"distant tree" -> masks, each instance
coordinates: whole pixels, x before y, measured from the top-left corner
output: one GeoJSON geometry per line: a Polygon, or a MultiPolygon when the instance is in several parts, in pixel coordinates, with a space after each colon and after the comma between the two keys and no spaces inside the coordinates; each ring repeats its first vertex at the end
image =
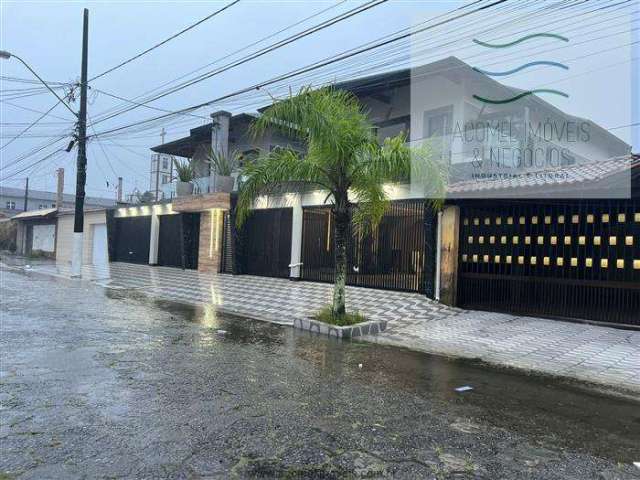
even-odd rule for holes
{"type": "Polygon", "coordinates": [[[138,190],[135,194],[139,203],[150,203],[154,201],[155,199],[155,194],[150,191],[145,191],[144,193],[140,193],[138,190]]]}

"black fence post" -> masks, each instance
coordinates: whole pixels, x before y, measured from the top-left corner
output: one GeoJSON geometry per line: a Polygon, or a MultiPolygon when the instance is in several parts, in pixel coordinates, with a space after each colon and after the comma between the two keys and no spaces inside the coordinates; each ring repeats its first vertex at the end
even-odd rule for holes
{"type": "Polygon", "coordinates": [[[424,209],[424,239],[425,243],[424,254],[424,291],[426,296],[431,299],[435,299],[435,284],[437,237],[436,239],[437,229],[437,211],[426,201],[424,209]]]}
{"type": "Polygon", "coordinates": [[[115,209],[107,209],[105,213],[106,221],[107,234],[108,252],[108,259],[110,263],[116,260],[116,245],[117,231],[116,233],[117,224],[115,220],[115,209]]]}
{"type": "Polygon", "coordinates": [[[229,220],[228,225],[231,231],[229,248],[231,249],[231,259],[232,257],[231,273],[235,275],[245,273],[244,237],[242,229],[238,229],[236,222],[237,218],[237,208],[238,196],[237,192],[232,192],[230,195],[230,201],[229,220]]]}

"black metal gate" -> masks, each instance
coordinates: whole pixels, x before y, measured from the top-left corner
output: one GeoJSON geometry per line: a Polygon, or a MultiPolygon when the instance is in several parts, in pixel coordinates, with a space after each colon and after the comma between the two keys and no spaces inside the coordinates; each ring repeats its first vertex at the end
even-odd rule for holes
{"type": "Polygon", "coordinates": [[[191,269],[198,269],[198,260],[200,228],[200,213],[183,213],[179,215],[182,222],[183,247],[184,261],[184,268],[191,269]]]}
{"type": "MultiPolygon", "coordinates": [[[[421,200],[393,201],[379,225],[369,234],[363,237],[357,235],[352,231],[347,248],[347,284],[358,286],[407,291],[424,291],[425,241],[424,227],[425,209],[425,202],[421,200]]],[[[334,278],[334,232],[330,207],[309,207],[303,209],[302,278],[306,280],[332,282],[334,278]]]]}
{"type": "Polygon", "coordinates": [[[159,220],[158,265],[174,267],[182,267],[190,269],[196,269],[198,264],[199,222],[199,214],[183,213],[182,214],[166,215],[160,215],[159,220]]]}
{"type": "Polygon", "coordinates": [[[244,239],[242,261],[244,267],[242,272],[257,275],[288,278],[290,270],[289,266],[291,258],[292,212],[291,208],[254,210],[243,227],[242,235],[244,239]]]}
{"type": "Polygon", "coordinates": [[[461,215],[458,294],[458,304],[464,308],[494,310],[542,316],[586,319],[604,322],[640,325],[640,204],[639,200],[621,201],[592,200],[568,202],[513,202],[482,206],[461,206],[461,215]]]}
{"type": "Polygon", "coordinates": [[[159,216],[159,226],[158,255],[157,264],[163,266],[178,267],[182,267],[181,217],[179,213],[174,215],[163,215],[159,216]]]}
{"type": "Polygon", "coordinates": [[[230,215],[228,211],[225,211],[223,215],[223,235],[221,265],[221,271],[224,273],[233,273],[233,234],[230,221],[230,215]]]}
{"type": "Polygon", "coordinates": [[[114,254],[115,252],[115,261],[144,264],[148,263],[149,259],[149,253],[151,222],[151,216],[138,216],[134,217],[115,218],[115,235],[113,236],[115,243],[114,254]]]}

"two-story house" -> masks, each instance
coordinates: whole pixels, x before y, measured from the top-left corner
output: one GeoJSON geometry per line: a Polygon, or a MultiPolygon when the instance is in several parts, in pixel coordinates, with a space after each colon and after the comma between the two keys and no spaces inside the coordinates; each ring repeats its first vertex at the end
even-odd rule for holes
{"type": "MultiPolygon", "coordinates": [[[[425,207],[424,192],[410,184],[387,185],[391,206],[376,231],[366,237],[353,238],[348,255],[348,284],[420,292],[454,305],[478,308],[521,311],[552,316],[579,316],[599,321],[629,323],[640,292],[632,286],[640,281],[640,207],[637,200],[638,162],[625,142],[591,121],[564,113],[537,95],[505,86],[453,57],[424,66],[374,75],[334,85],[357,95],[382,139],[404,131],[411,143],[427,143],[435,156],[449,168],[449,198],[444,212],[436,213],[425,207]],[[609,199],[608,181],[627,174],[626,196],[609,199]],[[608,318],[605,306],[617,295],[626,299],[615,318],[608,318]],[[598,187],[601,200],[581,200],[580,191],[598,187]],[[554,200],[543,187],[569,192],[573,198],[554,200]],[[553,181],[527,179],[534,173],[553,173],[553,181]],[[491,195],[502,196],[500,201],[491,202],[491,195]],[[518,198],[527,192],[529,201],[518,198]]],[[[326,192],[291,189],[286,193],[265,195],[254,203],[254,212],[241,232],[236,231],[231,213],[235,195],[210,189],[211,170],[206,156],[210,150],[243,152],[248,160],[255,152],[293,144],[289,139],[271,135],[253,140],[249,130],[254,114],[216,113],[211,124],[192,129],[189,136],[154,147],[153,152],[191,159],[197,178],[195,195],[175,198],[168,204],[115,210],[112,220],[113,237],[127,253],[135,250],[128,239],[143,239],[137,261],[210,270],[318,281],[333,280],[333,232],[330,210],[331,199],[326,192]]]]}

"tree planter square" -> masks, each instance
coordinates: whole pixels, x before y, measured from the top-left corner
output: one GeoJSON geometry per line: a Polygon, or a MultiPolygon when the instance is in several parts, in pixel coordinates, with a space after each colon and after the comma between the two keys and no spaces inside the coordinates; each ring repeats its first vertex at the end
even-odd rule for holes
{"type": "Polygon", "coordinates": [[[294,328],[297,328],[314,332],[332,337],[341,338],[351,338],[365,335],[376,334],[384,331],[387,325],[387,321],[381,320],[378,321],[372,320],[348,326],[338,326],[332,325],[310,318],[299,318],[294,320],[294,328]]]}

